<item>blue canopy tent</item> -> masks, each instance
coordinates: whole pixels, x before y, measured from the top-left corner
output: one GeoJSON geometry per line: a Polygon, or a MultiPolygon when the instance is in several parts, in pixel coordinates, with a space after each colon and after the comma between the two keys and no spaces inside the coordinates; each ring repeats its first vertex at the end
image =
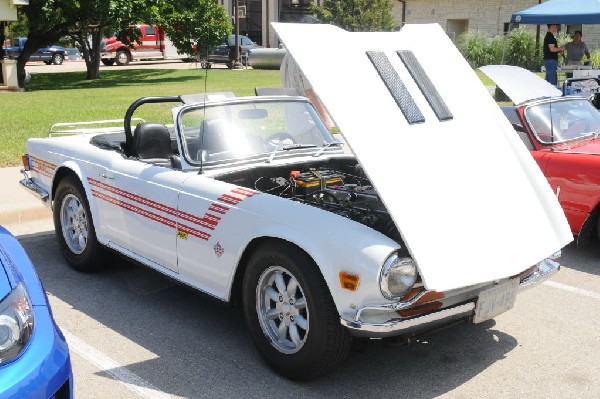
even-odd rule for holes
{"type": "Polygon", "coordinates": [[[522,24],[600,24],[600,0],[549,0],[545,2],[518,12],[512,15],[511,23],[522,24]]]}

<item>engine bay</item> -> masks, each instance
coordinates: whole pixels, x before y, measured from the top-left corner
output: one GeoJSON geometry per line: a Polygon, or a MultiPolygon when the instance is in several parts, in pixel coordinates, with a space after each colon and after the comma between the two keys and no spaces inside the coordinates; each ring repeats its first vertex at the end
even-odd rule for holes
{"type": "Polygon", "coordinates": [[[332,161],[280,166],[268,166],[230,173],[216,177],[216,179],[296,201],[328,211],[370,227],[396,241],[402,243],[401,236],[384,204],[363,170],[362,166],[354,160],[337,160],[332,161]]]}

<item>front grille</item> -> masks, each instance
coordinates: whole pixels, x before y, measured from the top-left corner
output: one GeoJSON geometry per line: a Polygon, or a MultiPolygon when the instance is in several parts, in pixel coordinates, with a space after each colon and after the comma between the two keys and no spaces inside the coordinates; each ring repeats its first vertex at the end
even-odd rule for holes
{"type": "Polygon", "coordinates": [[[56,393],[49,398],[51,399],[71,399],[70,392],[70,386],[68,378],[63,385],[55,392],[56,393]]]}

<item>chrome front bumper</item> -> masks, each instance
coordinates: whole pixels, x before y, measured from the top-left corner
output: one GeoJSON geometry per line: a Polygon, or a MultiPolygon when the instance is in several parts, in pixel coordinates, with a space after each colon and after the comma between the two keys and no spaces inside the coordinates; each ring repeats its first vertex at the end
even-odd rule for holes
{"type": "Polygon", "coordinates": [[[21,169],[21,172],[25,177],[19,181],[22,187],[26,188],[31,194],[35,196],[41,200],[46,204],[48,203],[50,197],[48,192],[43,188],[34,182],[28,174],[25,169],[21,169]]]}
{"type": "MultiPolygon", "coordinates": [[[[359,308],[352,320],[348,320],[341,316],[340,320],[342,325],[348,328],[353,335],[361,337],[381,338],[412,333],[421,330],[427,330],[446,325],[461,319],[471,319],[474,314],[477,298],[472,301],[408,319],[392,319],[383,323],[369,323],[361,320],[363,312],[368,311],[393,312],[409,308],[424,294],[420,294],[408,301],[377,305],[370,305],[359,308]]],[[[542,282],[560,269],[560,264],[552,259],[546,259],[537,264],[537,268],[529,275],[522,278],[519,284],[519,292],[529,288],[542,282]]]]}

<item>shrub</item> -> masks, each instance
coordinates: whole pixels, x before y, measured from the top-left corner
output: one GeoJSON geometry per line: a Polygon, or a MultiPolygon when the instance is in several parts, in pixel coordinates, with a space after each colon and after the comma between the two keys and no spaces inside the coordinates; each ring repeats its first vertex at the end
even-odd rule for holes
{"type": "Polygon", "coordinates": [[[591,60],[593,68],[596,69],[600,68],[600,49],[597,49],[591,52],[591,60]]]}
{"type": "Polygon", "coordinates": [[[480,32],[474,31],[469,31],[458,37],[457,46],[459,50],[473,68],[489,64],[506,64],[519,66],[531,70],[538,70],[542,64],[542,55],[536,57],[535,44],[535,32],[522,28],[511,31],[507,36],[500,35],[492,38],[480,32]]]}
{"type": "Polygon", "coordinates": [[[506,38],[506,50],[505,63],[511,65],[519,66],[531,70],[537,69],[541,64],[541,62],[536,60],[535,51],[535,32],[521,28],[510,31],[506,38]]]}
{"type": "Polygon", "coordinates": [[[491,39],[483,33],[476,31],[468,31],[459,36],[457,43],[458,49],[468,62],[472,68],[476,68],[480,66],[490,64],[492,61],[489,49],[491,39]]]}

